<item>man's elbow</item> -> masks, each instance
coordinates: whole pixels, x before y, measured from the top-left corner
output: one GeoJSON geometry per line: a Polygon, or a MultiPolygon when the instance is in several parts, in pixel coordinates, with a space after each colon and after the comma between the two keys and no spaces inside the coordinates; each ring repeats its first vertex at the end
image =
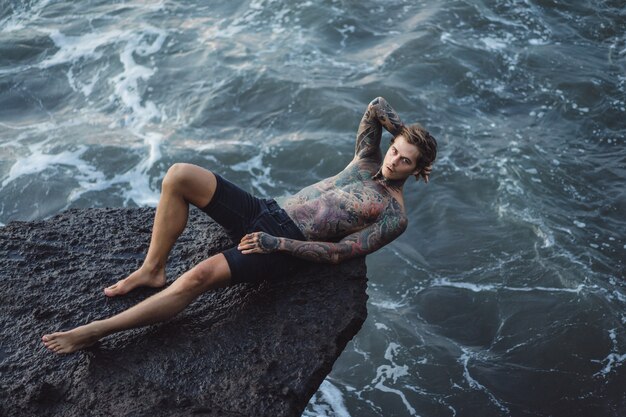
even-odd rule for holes
{"type": "Polygon", "coordinates": [[[329,260],[329,263],[335,265],[339,264],[345,260],[341,255],[341,254],[337,252],[332,254],[329,260]]]}
{"type": "Polygon", "coordinates": [[[356,253],[350,249],[345,251],[339,251],[332,254],[328,260],[330,264],[336,265],[351,259],[359,257],[363,257],[366,255],[363,253],[356,253]]]}
{"type": "Polygon", "coordinates": [[[384,98],[382,96],[378,96],[370,102],[368,107],[373,107],[378,106],[386,102],[384,98]]]}

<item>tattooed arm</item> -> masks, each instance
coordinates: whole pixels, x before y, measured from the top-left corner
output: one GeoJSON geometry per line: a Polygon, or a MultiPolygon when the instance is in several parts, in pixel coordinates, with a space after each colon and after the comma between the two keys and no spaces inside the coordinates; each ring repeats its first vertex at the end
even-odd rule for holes
{"type": "Polygon", "coordinates": [[[381,97],[377,97],[370,103],[361,120],[357,134],[355,154],[358,158],[372,158],[382,160],[382,154],[380,150],[380,142],[382,134],[382,126],[395,137],[400,131],[403,125],[399,117],[393,108],[389,105],[385,99],[381,97]]]}
{"type": "Polygon", "coordinates": [[[394,240],[403,233],[407,226],[407,220],[405,216],[396,214],[391,216],[383,214],[382,219],[358,232],[349,235],[338,242],[319,242],[301,241],[280,237],[275,237],[263,232],[249,234],[243,237],[238,247],[243,254],[256,253],[270,253],[278,251],[285,252],[293,256],[313,262],[336,264],[353,257],[364,256],[377,250],[394,240]]]}

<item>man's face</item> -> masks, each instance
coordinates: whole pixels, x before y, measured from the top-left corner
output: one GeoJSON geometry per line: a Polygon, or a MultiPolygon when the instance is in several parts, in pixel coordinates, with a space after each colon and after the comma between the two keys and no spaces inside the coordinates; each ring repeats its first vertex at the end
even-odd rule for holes
{"type": "Polygon", "coordinates": [[[389,148],[384,158],[382,168],[382,173],[385,178],[393,180],[401,180],[406,178],[411,175],[416,175],[419,171],[416,167],[419,156],[419,151],[418,147],[412,144],[408,143],[404,136],[398,135],[389,148]]]}

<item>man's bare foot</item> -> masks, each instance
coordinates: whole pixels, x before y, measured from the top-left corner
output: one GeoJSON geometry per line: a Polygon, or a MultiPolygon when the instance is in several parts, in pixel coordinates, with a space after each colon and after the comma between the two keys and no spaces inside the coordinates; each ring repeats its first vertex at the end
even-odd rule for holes
{"type": "Polygon", "coordinates": [[[58,332],[42,336],[42,340],[45,346],[51,351],[57,353],[71,353],[81,349],[83,349],[96,343],[103,335],[99,330],[96,322],[94,322],[66,332],[58,332]]]}
{"type": "Polygon", "coordinates": [[[165,270],[161,269],[156,272],[151,271],[149,268],[143,266],[134,272],[126,278],[117,282],[117,283],[104,289],[105,295],[112,297],[126,294],[135,288],[142,286],[146,286],[155,288],[159,288],[165,285],[166,281],[165,270]]]}

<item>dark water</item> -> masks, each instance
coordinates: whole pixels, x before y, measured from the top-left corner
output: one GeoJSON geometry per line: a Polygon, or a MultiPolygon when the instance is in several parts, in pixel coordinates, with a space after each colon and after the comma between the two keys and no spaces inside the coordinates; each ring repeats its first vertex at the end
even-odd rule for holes
{"type": "Polygon", "coordinates": [[[626,7],[623,1],[496,0],[492,1],[313,1],[263,0],[223,2],[185,1],[0,1],[0,221],[41,219],[71,207],[156,205],[161,178],[171,162],[191,162],[213,169],[261,196],[281,196],[338,171],[351,159],[355,132],[367,102],[379,95],[386,97],[407,122],[420,121],[440,140],[440,154],[430,183],[407,186],[408,230],[400,239],[369,258],[369,318],[309,404],[305,416],[626,416],[626,187],[626,7]]]}

